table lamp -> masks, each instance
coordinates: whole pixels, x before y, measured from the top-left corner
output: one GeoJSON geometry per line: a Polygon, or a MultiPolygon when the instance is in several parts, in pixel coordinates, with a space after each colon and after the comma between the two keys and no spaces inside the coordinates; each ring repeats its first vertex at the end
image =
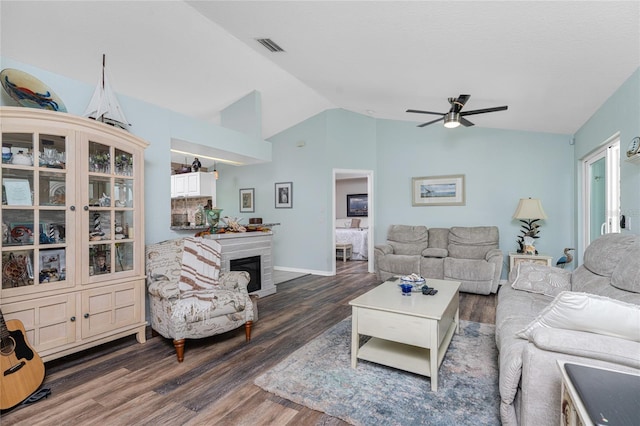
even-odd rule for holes
{"type": "Polygon", "coordinates": [[[523,223],[521,231],[522,235],[518,237],[517,242],[519,246],[518,253],[533,254],[538,253],[533,245],[534,239],[539,238],[539,226],[536,222],[542,219],[547,219],[547,216],[542,207],[540,199],[524,198],[519,200],[518,205],[512,219],[518,219],[523,223]]]}

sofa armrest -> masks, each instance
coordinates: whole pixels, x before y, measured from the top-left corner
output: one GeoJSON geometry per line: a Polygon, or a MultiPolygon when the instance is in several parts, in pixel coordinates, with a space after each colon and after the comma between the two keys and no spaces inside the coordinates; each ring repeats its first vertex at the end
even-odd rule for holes
{"type": "Polygon", "coordinates": [[[448,251],[447,249],[439,248],[427,248],[422,251],[421,255],[424,257],[439,258],[444,258],[448,256],[448,251]]]}
{"type": "Polygon", "coordinates": [[[219,285],[224,289],[238,292],[247,292],[247,287],[250,281],[250,276],[248,272],[242,271],[229,271],[225,272],[221,272],[219,275],[219,285]]]}
{"type": "Polygon", "coordinates": [[[502,263],[503,259],[503,254],[501,250],[499,249],[492,249],[487,252],[485,256],[485,260],[488,261],[496,260],[502,263]]]}
{"type": "Polygon", "coordinates": [[[393,248],[391,245],[387,244],[382,244],[384,245],[377,245],[374,247],[374,251],[384,255],[389,254],[393,254],[394,252],[393,248]]]}
{"type": "Polygon", "coordinates": [[[148,280],[148,292],[152,295],[161,298],[168,299],[179,298],[179,289],[176,283],[170,281],[166,279],[166,277],[159,278],[152,276],[148,280]]]}
{"type": "Polygon", "coordinates": [[[635,368],[640,368],[640,343],[633,341],[615,337],[586,332],[553,328],[540,328],[533,331],[529,340],[537,347],[543,350],[610,362],[635,368]]]}

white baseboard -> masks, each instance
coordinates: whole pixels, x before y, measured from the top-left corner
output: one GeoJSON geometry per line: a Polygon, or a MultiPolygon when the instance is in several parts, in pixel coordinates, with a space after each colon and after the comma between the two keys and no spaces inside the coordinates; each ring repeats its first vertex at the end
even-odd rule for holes
{"type": "Polygon", "coordinates": [[[302,273],[314,275],[326,276],[330,276],[335,275],[332,273],[327,271],[311,270],[307,269],[295,268],[276,266],[273,266],[273,270],[276,270],[288,272],[302,273]]]}

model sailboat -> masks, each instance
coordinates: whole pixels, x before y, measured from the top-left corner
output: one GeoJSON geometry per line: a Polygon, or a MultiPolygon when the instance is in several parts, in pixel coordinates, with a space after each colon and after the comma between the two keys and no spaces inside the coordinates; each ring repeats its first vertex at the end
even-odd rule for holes
{"type": "Polygon", "coordinates": [[[98,83],[88,106],[83,116],[100,121],[128,131],[130,125],[125,117],[121,107],[109,83],[105,70],[105,56],[103,53],[102,73],[101,78],[98,83]]]}

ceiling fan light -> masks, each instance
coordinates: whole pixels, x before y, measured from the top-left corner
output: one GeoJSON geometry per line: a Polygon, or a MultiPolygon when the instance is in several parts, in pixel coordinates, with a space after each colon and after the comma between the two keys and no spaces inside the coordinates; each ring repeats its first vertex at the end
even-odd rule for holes
{"type": "Polygon", "coordinates": [[[455,128],[459,126],[460,124],[459,117],[460,119],[460,113],[450,112],[445,115],[444,122],[444,126],[447,128],[455,128]]]}

